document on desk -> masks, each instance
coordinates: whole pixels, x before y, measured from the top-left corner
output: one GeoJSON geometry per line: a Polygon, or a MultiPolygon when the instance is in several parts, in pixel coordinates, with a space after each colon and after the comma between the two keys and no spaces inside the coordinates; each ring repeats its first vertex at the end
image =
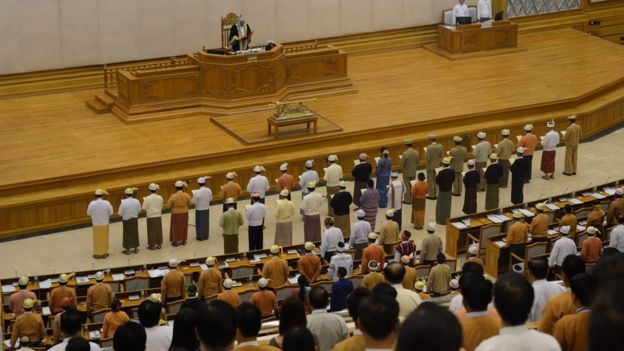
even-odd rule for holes
{"type": "Polygon", "coordinates": [[[89,283],[89,278],[86,276],[80,276],[82,277],[77,277],[75,278],[77,283],[80,284],[84,284],[89,283]]]}
{"type": "Polygon", "coordinates": [[[497,224],[500,223],[504,222],[504,221],[500,219],[498,215],[492,214],[488,214],[487,217],[490,221],[497,224]]]}
{"type": "Polygon", "coordinates": [[[149,274],[150,278],[154,278],[163,277],[168,271],[169,270],[164,271],[159,269],[154,269],[152,270],[148,270],[148,276],[149,274]]]}
{"type": "Polygon", "coordinates": [[[466,225],[462,222],[458,221],[456,222],[455,222],[450,223],[458,229],[462,229],[466,228],[466,225]]]}
{"type": "Polygon", "coordinates": [[[202,271],[206,271],[208,270],[208,266],[205,264],[200,264],[200,268],[202,271]]]}
{"type": "Polygon", "coordinates": [[[298,284],[298,279],[300,275],[301,274],[297,274],[293,277],[289,277],[288,280],[290,284],[298,284]]]}
{"type": "Polygon", "coordinates": [[[534,213],[528,210],[524,209],[520,209],[520,212],[525,216],[529,218],[534,217],[535,215],[534,213]]]}
{"type": "Polygon", "coordinates": [[[40,281],[39,284],[39,288],[42,289],[50,289],[52,284],[52,283],[51,279],[47,279],[43,281],[40,281]]]}
{"type": "Polygon", "coordinates": [[[501,248],[505,245],[504,241],[500,240],[501,241],[497,241],[495,244],[500,248],[501,248]]]}
{"type": "Polygon", "coordinates": [[[603,188],[603,191],[609,195],[611,196],[615,194],[616,189],[611,187],[607,187],[603,188]]]}
{"type": "Polygon", "coordinates": [[[547,204],[546,207],[551,210],[558,210],[561,208],[555,204],[547,204]]]}
{"type": "Polygon", "coordinates": [[[112,280],[115,281],[123,281],[125,279],[125,275],[122,273],[118,273],[120,274],[112,274],[112,280]]]}
{"type": "Polygon", "coordinates": [[[13,285],[9,284],[5,285],[2,285],[2,293],[11,293],[16,291],[16,289],[13,285]]]}
{"type": "Polygon", "coordinates": [[[51,311],[49,306],[46,306],[42,307],[42,314],[45,316],[49,316],[51,315],[51,311]]]}
{"type": "Polygon", "coordinates": [[[605,197],[605,196],[597,192],[593,193],[590,195],[597,199],[604,199],[605,197]]]}
{"type": "Polygon", "coordinates": [[[558,233],[558,231],[554,229],[549,229],[548,231],[548,235],[554,235],[558,233]]]}
{"type": "Polygon", "coordinates": [[[268,257],[267,254],[263,253],[259,253],[261,254],[255,254],[253,255],[255,260],[259,260],[258,261],[267,257],[268,257]]]}

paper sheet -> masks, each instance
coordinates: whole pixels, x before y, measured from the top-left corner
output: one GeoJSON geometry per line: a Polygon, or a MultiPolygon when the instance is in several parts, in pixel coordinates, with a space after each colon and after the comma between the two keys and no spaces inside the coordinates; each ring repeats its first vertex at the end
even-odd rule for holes
{"type": "Polygon", "coordinates": [[[118,273],[120,274],[112,274],[112,280],[115,281],[123,281],[125,279],[125,275],[122,273],[118,273]]]}
{"type": "Polygon", "coordinates": [[[463,229],[467,227],[466,226],[463,222],[456,221],[458,222],[452,222],[451,224],[457,228],[459,229],[463,229]]]}

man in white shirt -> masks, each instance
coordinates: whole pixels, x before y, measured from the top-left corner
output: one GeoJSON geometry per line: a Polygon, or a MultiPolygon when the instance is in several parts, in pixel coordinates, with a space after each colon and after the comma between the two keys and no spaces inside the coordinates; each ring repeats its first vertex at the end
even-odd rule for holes
{"type": "Polygon", "coordinates": [[[333,349],[335,345],[349,336],[348,328],[343,318],[335,314],[327,312],[327,307],[329,303],[329,293],[323,288],[318,286],[311,289],[309,295],[309,301],[313,310],[311,314],[307,315],[307,328],[318,338],[319,344],[319,351],[328,351],[333,349]]]}
{"type": "Polygon", "coordinates": [[[344,242],[344,237],[342,233],[339,228],[335,227],[332,217],[327,217],[324,222],[325,228],[326,228],[322,236],[320,249],[321,257],[325,258],[325,260],[329,262],[334,254],[335,255],[338,249],[338,243],[344,242]]]}
{"type": "Polygon", "coordinates": [[[477,15],[478,19],[480,22],[484,22],[489,20],[492,19],[492,11],[491,0],[479,0],[477,4],[477,15]]]}
{"type": "Polygon", "coordinates": [[[399,315],[400,317],[405,318],[413,311],[416,309],[421,302],[420,296],[416,292],[404,288],[402,284],[406,271],[404,266],[396,261],[387,265],[384,269],[384,276],[386,280],[397,292],[396,301],[398,302],[400,310],[399,315]]]}
{"type": "Polygon", "coordinates": [[[103,199],[103,195],[108,195],[107,191],[103,189],[97,189],[94,194],[96,199],[90,202],[88,206],[87,213],[92,219],[93,241],[93,250],[94,252],[93,257],[96,259],[102,259],[108,257],[109,227],[109,219],[113,212],[113,208],[109,201],[103,199]]]}
{"type": "Polygon", "coordinates": [[[486,181],[483,169],[487,168],[487,164],[491,150],[491,144],[485,139],[487,135],[484,131],[477,132],[477,137],[479,141],[477,145],[474,146],[473,150],[473,154],[475,162],[475,168],[479,173],[480,179],[478,187],[477,186],[478,191],[485,191],[486,181]]]}
{"type": "Polygon", "coordinates": [[[494,286],[494,302],[497,310],[502,320],[502,327],[498,335],[489,338],[482,342],[476,349],[476,351],[522,351],[526,350],[537,351],[561,351],[560,347],[557,341],[551,336],[528,328],[526,322],[534,300],[534,293],[531,284],[521,274],[513,272],[508,272],[498,276],[497,280],[494,286]]]}
{"type": "Polygon", "coordinates": [[[313,160],[306,160],[304,164],[306,168],[306,171],[300,175],[300,179],[299,184],[301,188],[302,194],[302,198],[306,196],[309,192],[306,185],[310,182],[314,182],[315,184],[319,182],[319,177],[316,171],[312,169],[314,164],[313,160]]]}
{"type": "Polygon", "coordinates": [[[365,210],[359,209],[355,213],[358,220],[352,225],[350,238],[349,239],[349,247],[352,249],[356,249],[356,259],[360,259],[362,255],[362,250],[368,246],[368,234],[372,232],[370,223],[365,220],[365,210]]]}
{"type": "Polygon", "coordinates": [[[614,221],[617,227],[613,228],[610,234],[609,247],[617,248],[620,252],[624,252],[624,215],[620,214],[615,217],[614,221]]]}
{"type": "Polygon", "coordinates": [[[337,274],[339,267],[344,267],[347,272],[346,278],[351,276],[353,272],[353,260],[351,255],[344,253],[345,248],[345,244],[342,242],[338,242],[336,250],[338,252],[333,256],[331,257],[330,262],[328,269],[328,279],[335,281],[339,278],[337,274]]]}
{"type": "Polygon", "coordinates": [[[256,175],[250,179],[247,186],[247,190],[250,194],[254,193],[258,193],[260,197],[259,198],[259,202],[263,204],[265,203],[265,197],[266,193],[269,189],[269,183],[267,178],[261,175],[261,173],[266,170],[263,166],[257,165],[253,167],[253,171],[256,175]]]}
{"type": "Polygon", "coordinates": [[[122,217],[123,235],[123,240],[122,245],[124,249],[122,252],[127,255],[131,253],[138,253],[139,249],[138,217],[141,210],[141,205],[138,199],[134,198],[133,195],[137,188],[127,188],[124,192],[126,198],[121,200],[120,206],[117,213],[122,217]]]}
{"type": "MultiPolygon", "coordinates": [[[[65,337],[62,342],[53,347],[48,350],[50,351],[65,351],[68,343],[71,338],[77,336],[82,338],[82,324],[83,316],[81,312],[74,308],[70,308],[62,313],[60,319],[61,319],[60,323],[61,331],[65,337]]],[[[90,351],[100,351],[100,348],[97,344],[90,342],[90,351]]],[[[166,348],[163,350],[167,350],[166,348]]]]}
{"type": "Polygon", "coordinates": [[[162,304],[148,300],[144,300],[139,306],[138,311],[139,320],[145,329],[147,337],[146,350],[155,351],[168,351],[169,347],[170,347],[173,334],[173,330],[171,326],[165,325],[160,327],[160,316],[162,308],[162,304]]]}
{"type": "Polygon", "coordinates": [[[260,250],[263,248],[263,241],[264,219],[266,211],[265,205],[261,201],[261,196],[258,192],[251,193],[251,205],[246,210],[246,218],[248,222],[248,231],[249,251],[260,250]]]}
{"type": "Polygon", "coordinates": [[[453,9],[453,14],[452,21],[453,25],[456,25],[456,21],[457,17],[470,17],[470,12],[468,7],[465,3],[465,0],[458,0],[458,4],[455,5],[453,9]]]}
{"type": "Polygon", "coordinates": [[[146,212],[147,224],[148,250],[161,249],[163,240],[162,229],[162,219],[161,219],[163,204],[163,198],[156,193],[159,189],[159,184],[151,183],[148,187],[150,194],[146,197],[143,198],[143,202],[142,209],[146,212]]]}
{"type": "Polygon", "coordinates": [[[561,236],[554,244],[549,257],[548,261],[548,265],[554,268],[555,273],[560,273],[562,264],[564,259],[569,255],[577,255],[577,248],[575,242],[567,236],[570,231],[570,226],[562,226],[559,230],[561,236]]]}
{"type": "Polygon", "coordinates": [[[210,203],[213,198],[213,194],[210,188],[205,186],[206,181],[209,177],[202,176],[197,179],[199,189],[193,191],[193,196],[191,201],[195,208],[196,239],[199,241],[207,240],[209,237],[209,222],[210,214],[209,216],[210,203]]]}
{"type": "Polygon", "coordinates": [[[556,148],[560,141],[560,137],[559,133],[555,129],[555,124],[554,120],[550,120],[552,121],[547,122],[547,126],[550,130],[544,135],[541,142],[543,150],[542,154],[541,165],[541,170],[544,174],[543,179],[554,179],[554,175],[556,152],[556,148]]]}
{"type": "Polygon", "coordinates": [[[528,322],[536,322],[540,320],[544,309],[547,303],[554,297],[565,291],[565,287],[558,283],[551,281],[546,281],[546,277],[548,272],[548,263],[543,259],[535,258],[528,261],[528,279],[531,283],[534,290],[534,301],[530,312],[528,322]]]}
{"type": "Polygon", "coordinates": [[[333,194],[337,193],[340,189],[338,185],[343,176],[343,170],[341,166],[337,164],[337,155],[329,155],[327,159],[328,167],[324,168],[324,176],[323,178],[326,182],[327,195],[328,205],[328,215],[333,217],[333,209],[330,205],[331,198],[333,194]]]}
{"type": "Polygon", "coordinates": [[[316,242],[321,240],[321,228],[320,211],[323,205],[324,200],[321,194],[315,191],[316,183],[312,181],[307,183],[306,188],[308,192],[303,198],[300,205],[300,208],[303,214],[304,230],[304,241],[316,242]]]}
{"type": "Polygon", "coordinates": [[[398,179],[398,172],[391,172],[391,179],[389,184],[388,199],[388,204],[390,208],[395,210],[395,214],[393,220],[398,223],[400,231],[402,224],[402,201],[406,188],[402,181],[398,179]]]}

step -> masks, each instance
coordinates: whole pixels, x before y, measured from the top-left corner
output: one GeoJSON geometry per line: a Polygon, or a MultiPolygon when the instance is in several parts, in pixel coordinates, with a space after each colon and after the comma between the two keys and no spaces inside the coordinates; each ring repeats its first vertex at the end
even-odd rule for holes
{"type": "Polygon", "coordinates": [[[108,106],[104,104],[98,100],[94,98],[86,101],[86,105],[97,114],[102,114],[107,113],[111,111],[111,107],[108,106]]]}
{"type": "Polygon", "coordinates": [[[111,109],[114,103],[114,99],[110,96],[104,92],[100,91],[95,94],[95,99],[103,105],[107,106],[111,109]]]}

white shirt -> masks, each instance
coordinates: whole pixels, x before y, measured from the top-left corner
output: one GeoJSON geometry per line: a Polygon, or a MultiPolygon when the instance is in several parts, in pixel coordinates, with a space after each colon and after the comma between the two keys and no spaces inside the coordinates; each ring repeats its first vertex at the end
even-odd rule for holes
{"type": "Polygon", "coordinates": [[[333,313],[329,313],[324,309],[320,309],[316,310],[313,310],[311,314],[307,315],[307,327],[317,338],[319,342],[319,351],[327,351],[332,350],[337,343],[346,339],[349,334],[347,325],[343,318],[333,313]]]}
{"type": "Polygon", "coordinates": [[[210,202],[213,200],[213,195],[211,189],[207,187],[203,186],[193,193],[192,202],[195,206],[195,209],[199,211],[205,210],[209,210],[210,206],[210,202]]]}
{"type": "Polygon", "coordinates": [[[173,328],[170,326],[155,326],[150,328],[145,328],[146,336],[147,334],[146,350],[155,351],[168,351],[171,344],[173,332],[173,328]]]}
{"type": "Polygon", "coordinates": [[[452,312],[454,312],[463,308],[464,308],[463,303],[463,296],[460,294],[458,294],[453,297],[450,302],[449,305],[448,309],[452,312]]]}
{"type": "Polygon", "coordinates": [[[121,216],[123,221],[131,219],[137,218],[141,210],[141,205],[138,199],[133,197],[129,197],[131,198],[126,198],[122,199],[117,213],[121,216]]]}
{"type": "Polygon", "coordinates": [[[250,179],[248,184],[247,186],[247,190],[250,194],[254,192],[258,192],[260,194],[260,198],[264,198],[266,193],[269,189],[269,184],[268,179],[264,176],[263,176],[259,174],[250,179]]]}
{"type": "Polygon", "coordinates": [[[470,17],[470,12],[467,5],[465,4],[459,4],[459,3],[454,6],[453,10],[452,23],[454,26],[456,23],[456,17],[470,17]]]}
{"type": "Polygon", "coordinates": [[[567,237],[563,236],[557,240],[553,246],[552,250],[549,257],[549,266],[562,266],[563,260],[569,255],[577,255],[577,249],[576,245],[573,240],[567,237]]]}
{"type": "Polygon", "coordinates": [[[163,203],[163,197],[155,193],[153,193],[143,198],[143,202],[142,209],[146,211],[146,218],[155,218],[160,217],[162,213],[163,203]]]}
{"type": "Polygon", "coordinates": [[[402,202],[403,196],[405,192],[405,186],[402,181],[397,179],[390,182],[389,186],[389,190],[387,195],[388,199],[388,206],[397,210],[402,209],[402,202]]]}
{"type": "Polygon", "coordinates": [[[398,302],[400,308],[399,317],[406,318],[411,312],[415,310],[422,301],[419,295],[415,292],[411,290],[406,289],[400,284],[396,284],[391,286],[397,291],[396,301],[398,302]]]}
{"type": "Polygon", "coordinates": [[[97,198],[89,203],[87,211],[87,215],[91,216],[93,225],[108,225],[110,216],[113,214],[113,208],[109,201],[105,200],[101,198],[97,198]]]}
{"type": "MultiPolygon", "coordinates": [[[[65,351],[67,346],[68,342],[71,338],[64,338],[62,342],[51,348],[47,351],[65,351]]],[[[92,342],[89,342],[90,347],[90,351],[100,351],[101,349],[98,345],[92,342]]]]}
{"type": "Polygon", "coordinates": [[[532,283],[534,291],[534,299],[532,307],[529,316],[529,322],[536,322],[541,320],[542,314],[545,307],[548,302],[554,297],[564,292],[565,292],[565,287],[559,283],[544,280],[538,280],[532,283]]]}
{"type": "Polygon", "coordinates": [[[624,224],[620,224],[611,230],[610,236],[609,247],[613,247],[617,249],[621,252],[624,252],[624,224]]]}
{"type": "Polygon", "coordinates": [[[347,277],[351,277],[353,270],[353,263],[352,256],[348,254],[344,253],[339,253],[331,257],[330,264],[328,270],[328,277],[330,280],[337,281],[338,277],[337,272],[339,267],[344,267],[347,271],[347,277]]]}
{"type": "Polygon", "coordinates": [[[266,210],[265,205],[259,202],[256,202],[249,207],[246,211],[246,217],[249,226],[262,226],[266,210]]]}
{"type": "Polygon", "coordinates": [[[473,154],[475,159],[475,162],[479,162],[483,163],[488,161],[491,150],[491,144],[487,141],[483,140],[477,144],[473,150],[473,154]]]}
{"type": "Polygon", "coordinates": [[[359,220],[353,224],[351,228],[351,233],[349,241],[349,245],[352,249],[355,244],[359,244],[368,243],[368,236],[371,231],[371,227],[370,223],[364,220],[359,220]]]}
{"type": "Polygon", "coordinates": [[[331,227],[325,230],[322,236],[320,251],[321,251],[321,256],[325,256],[326,252],[334,252],[337,250],[337,246],[338,242],[344,242],[344,238],[342,233],[340,229],[336,227],[331,227]]]}
{"type": "Polygon", "coordinates": [[[554,130],[551,130],[545,134],[542,141],[541,142],[543,149],[543,151],[555,151],[558,144],[559,144],[560,140],[560,136],[558,132],[554,130]]]}
{"type": "Polygon", "coordinates": [[[315,215],[319,215],[320,211],[324,204],[324,200],[322,195],[320,193],[313,191],[304,197],[301,202],[300,207],[304,212],[304,214],[310,216],[315,215]]]}
{"type": "Polygon", "coordinates": [[[300,180],[299,185],[301,186],[301,190],[303,194],[308,194],[308,190],[307,187],[308,183],[312,181],[316,183],[320,182],[319,181],[319,177],[317,172],[313,170],[307,170],[300,176],[300,180]]]}
{"type": "Polygon", "coordinates": [[[481,19],[482,18],[492,18],[491,1],[489,0],[479,0],[477,4],[477,17],[481,19]]]}
{"type": "Polygon", "coordinates": [[[501,328],[499,334],[483,341],[476,349],[476,351],[529,351],[561,351],[559,344],[552,336],[533,330],[529,330],[526,325],[513,326],[501,328]]]}
{"type": "Polygon", "coordinates": [[[325,173],[324,175],[324,179],[326,182],[326,186],[330,187],[334,187],[338,186],[338,184],[343,176],[343,171],[341,166],[335,163],[334,163],[329,166],[330,167],[324,168],[325,173]]]}

